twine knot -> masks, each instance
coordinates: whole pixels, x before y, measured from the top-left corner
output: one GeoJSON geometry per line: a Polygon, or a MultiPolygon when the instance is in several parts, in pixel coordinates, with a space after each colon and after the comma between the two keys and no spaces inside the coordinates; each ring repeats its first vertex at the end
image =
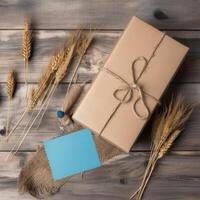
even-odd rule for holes
{"type": "Polygon", "coordinates": [[[121,80],[124,84],[115,90],[113,93],[114,98],[116,99],[123,104],[126,103],[127,103],[132,100],[134,92],[135,91],[137,91],[138,95],[138,96],[132,107],[135,115],[139,118],[142,119],[146,119],[148,118],[150,113],[147,105],[144,99],[144,95],[140,85],[138,84],[138,80],[145,70],[148,63],[146,59],[142,56],[135,59],[132,64],[132,72],[133,82],[129,84],[129,83],[116,74],[112,72],[112,75],[121,80]],[[138,77],[139,78],[136,78],[135,71],[136,64],[138,61],[142,61],[143,64],[142,69],[138,77]],[[140,112],[137,108],[138,103],[141,103],[144,109],[144,113],[142,115],[140,112]]]}
{"type": "Polygon", "coordinates": [[[137,91],[138,95],[137,99],[134,101],[132,106],[133,112],[135,115],[137,117],[144,120],[148,118],[150,114],[149,108],[148,107],[145,101],[144,96],[144,95],[148,96],[153,99],[159,103],[160,103],[159,100],[154,97],[141,89],[141,87],[138,82],[138,81],[146,69],[147,65],[148,65],[148,61],[145,57],[141,56],[137,58],[132,62],[132,75],[133,79],[132,83],[129,83],[120,76],[107,68],[102,68],[100,69],[105,71],[114,77],[119,80],[123,83],[123,85],[116,89],[113,93],[114,98],[118,100],[121,104],[124,104],[129,102],[133,99],[134,91],[137,91]],[[142,68],[137,78],[136,77],[135,69],[136,67],[137,62],[139,62],[143,63],[142,68]],[[142,110],[138,109],[138,104],[141,104],[143,108],[144,112],[141,113],[141,111],[142,110]]]}

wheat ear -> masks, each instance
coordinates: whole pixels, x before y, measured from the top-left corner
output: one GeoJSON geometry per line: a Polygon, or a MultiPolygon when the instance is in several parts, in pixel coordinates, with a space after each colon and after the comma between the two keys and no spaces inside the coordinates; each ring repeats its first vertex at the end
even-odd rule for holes
{"type": "Polygon", "coordinates": [[[9,133],[7,137],[7,142],[11,136],[12,135],[23,120],[24,116],[25,118],[26,113],[32,111],[36,106],[42,97],[45,93],[45,91],[49,84],[51,79],[52,75],[58,66],[61,61],[63,57],[63,52],[62,50],[58,52],[57,53],[57,54],[53,56],[53,57],[50,61],[47,67],[44,71],[39,81],[38,88],[33,90],[34,89],[31,89],[27,96],[27,104],[26,108],[19,119],[15,125],[9,133]]]}
{"type": "Polygon", "coordinates": [[[10,111],[11,103],[13,96],[16,84],[15,78],[15,74],[13,70],[10,70],[9,75],[8,73],[7,84],[7,95],[9,103],[8,107],[7,118],[6,131],[6,135],[7,135],[9,127],[10,119],[10,111]]]}
{"type": "Polygon", "coordinates": [[[141,199],[145,189],[151,177],[151,175],[153,172],[156,165],[157,161],[163,157],[167,152],[172,145],[175,140],[181,132],[181,130],[176,130],[173,134],[169,136],[169,137],[163,145],[158,154],[156,159],[155,160],[154,158],[152,163],[150,163],[150,167],[149,168],[148,167],[146,172],[147,172],[142,185],[143,185],[140,189],[139,191],[139,189],[130,197],[133,198],[136,194],[138,195],[137,199],[141,199]]]}
{"type": "Polygon", "coordinates": [[[150,156],[148,164],[141,184],[137,191],[130,197],[130,199],[134,198],[136,195],[136,199],[139,200],[141,199],[143,195],[148,182],[153,172],[158,161],[159,160],[163,157],[170,148],[175,140],[182,131],[186,121],[187,121],[191,114],[193,110],[193,104],[186,104],[182,97],[178,96],[177,98],[172,98],[171,102],[165,108],[160,114],[157,114],[152,131],[153,135],[152,139],[152,147],[150,156]]]}
{"type": "Polygon", "coordinates": [[[78,59],[78,60],[75,67],[70,81],[68,86],[67,93],[67,95],[69,91],[73,81],[77,73],[79,66],[80,65],[83,58],[92,41],[94,37],[94,33],[89,33],[88,35],[84,35],[80,43],[80,44],[77,49],[78,59]]]}
{"type": "Polygon", "coordinates": [[[147,175],[144,182],[143,186],[140,191],[138,197],[138,199],[141,199],[144,192],[145,188],[148,183],[150,178],[151,178],[151,174],[152,174],[156,165],[157,161],[163,157],[167,152],[169,150],[173,143],[181,132],[181,130],[177,130],[173,133],[172,133],[163,145],[160,150],[157,156],[157,157],[151,165],[150,170],[147,175]]]}
{"type": "Polygon", "coordinates": [[[39,127],[42,121],[44,115],[47,109],[53,95],[59,83],[65,76],[69,65],[75,53],[75,52],[77,45],[78,42],[81,35],[81,31],[77,31],[72,36],[64,49],[65,51],[63,59],[63,61],[60,65],[55,73],[55,79],[51,89],[50,90],[50,95],[48,95],[48,98],[46,102],[45,101],[46,105],[44,108],[44,110],[42,113],[41,118],[40,116],[38,127],[39,127]]]}
{"type": "Polygon", "coordinates": [[[29,70],[28,63],[31,53],[32,36],[32,33],[30,23],[27,19],[24,24],[24,28],[22,42],[22,49],[21,54],[23,58],[24,62],[24,77],[26,88],[26,95],[27,97],[28,87],[28,78],[29,70]]]}
{"type": "Polygon", "coordinates": [[[48,82],[49,84],[50,79],[55,80],[50,91],[45,99],[44,103],[42,103],[40,108],[37,114],[30,125],[25,132],[23,137],[16,149],[15,154],[18,151],[29,132],[32,127],[41,113],[45,105],[49,102],[51,97],[53,94],[59,83],[64,77],[68,68],[68,66],[70,62],[73,57],[75,48],[76,48],[77,43],[80,36],[79,31],[72,36],[72,38],[66,47],[64,47],[62,51],[59,51],[62,53],[58,53],[59,56],[54,57],[53,60],[51,60],[50,64],[47,69],[45,75],[41,80],[39,85],[41,85],[41,88],[38,88],[38,91],[34,93],[33,97],[34,101],[38,101],[38,95],[40,98],[42,94],[44,91],[44,87],[46,90],[47,84],[48,82]]]}
{"type": "MultiPolygon", "coordinates": [[[[76,67],[75,68],[78,68],[83,56],[87,49],[91,41],[89,41],[89,37],[87,41],[86,40],[86,36],[84,42],[80,43],[83,45],[78,46],[79,39],[81,38],[82,34],[82,32],[80,31],[75,32],[75,33],[70,41],[67,46],[66,50],[66,54],[65,54],[67,57],[65,61],[60,67],[56,73],[55,76],[55,81],[51,90],[50,91],[51,95],[49,95],[49,99],[47,102],[43,112],[39,120],[39,123],[37,128],[39,128],[40,125],[42,121],[44,115],[47,109],[51,99],[59,83],[63,78],[65,75],[68,68],[68,66],[75,53],[75,49],[77,51],[80,56],[80,52],[81,53],[83,54],[81,58],[77,63],[76,67]],[[77,46],[77,50],[76,48],[77,46]]],[[[67,93],[68,93],[70,86],[73,80],[75,73],[72,77],[72,78],[68,86],[67,93]]],[[[75,69],[76,72],[77,69],[75,69]]],[[[92,38],[91,36],[90,38],[92,38]]]]}

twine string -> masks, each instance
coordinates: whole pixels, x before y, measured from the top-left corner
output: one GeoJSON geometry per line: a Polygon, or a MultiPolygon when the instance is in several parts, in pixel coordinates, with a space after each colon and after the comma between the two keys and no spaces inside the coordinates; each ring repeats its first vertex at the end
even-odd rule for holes
{"type": "Polygon", "coordinates": [[[138,81],[139,79],[137,78],[136,80],[135,71],[135,66],[138,61],[143,61],[144,63],[143,67],[138,77],[142,77],[141,76],[144,72],[147,66],[148,62],[145,57],[142,56],[135,59],[132,64],[132,72],[133,82],[131,83],[129,83],[120,76],[112,71],[106,68],[104,68],[100,69],[108,73],[112,76],[119,80],[123,83],[123,85],[116,89],[113,93],[114,98],[118,100],[121,103],[119,104],[124,104],[129,102],[131,101],[133,97],[134,91],[136,91],[138,92],[138,96],[134,103],[133,101],[133,107],[132,105],[133,112],[137,118],[145,120],[146,119],[149,117],[150,113],[149,109],[145,100],[144,95],[145,95],[153,99],[159,103],[159,100],[141,89],[141,86],[139,86],[138,81]],[[145,111],[145,113],[141,115],[137,108],[137,106],[140,102],[141,103],[145,111]],[[120,94],[125,94],[124,96],[120,94]]]}

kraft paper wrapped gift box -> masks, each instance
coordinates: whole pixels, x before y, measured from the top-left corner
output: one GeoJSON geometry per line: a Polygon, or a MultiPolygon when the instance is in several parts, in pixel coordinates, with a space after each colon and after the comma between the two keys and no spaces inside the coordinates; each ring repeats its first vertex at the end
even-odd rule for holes
{"type": "Polygon", "coordinates": [[[133,17],[122,35],[106,63],[97,76],[90,89],[78,107],[73,116],[74,120],[89,128],[102,137],[126,152],[129,152],[133,144],[136,140],[152,113],[170,82],[174,76],[188,51],[188,47],[181,44],[157,29],[146,23],[136,17],[133,17]]]}

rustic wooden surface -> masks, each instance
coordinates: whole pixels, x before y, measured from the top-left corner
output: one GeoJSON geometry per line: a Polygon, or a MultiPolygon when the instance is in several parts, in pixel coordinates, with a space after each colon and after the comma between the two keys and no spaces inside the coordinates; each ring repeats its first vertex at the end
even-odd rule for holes
{"type": "MultiPolygon", "coordinates": [[[[34,53],[30,65],[30,84],[37,84],[38,79],[50,56],[58,48],[73,29],[82,27],[86,29],[92,28],[96,30],[95,40],[84,59],[78,72],[78,82],[87,81],[86,92],[99,69],[105,62],[124,28],[132,15],[136,15],[165,31],[171,36],[190,47],[190,51],[178,74],[175,78],[168,92],[180,93],[184,95],[189,102],[200,102],[200,0],[122,0],[100,0],[56,0],[33,0],[0,0],[0,7],[0,110],[0,129],[5,125],[8,106],[5,89],[6,76],[11,65],[18,73],[18,89],[12,104],[12,114],[11,123],[14,124],[23,110],[24,102],[23,63],[20,56],[21,36],[24,18],[28,16],[32,16],[34,31],[34,53]]],[[[183,135],[178,139],[170,154],[163,159],[154,174],[143,199],[152,200],[200,200],[200,192],[200,111],[198,107],[194,112],[184,131],[183,135]]],[[[49,199],[55,200],[69,199],[74,200],[87,200],[94,199],[101,200],[128,199],[129,194],[135,190],[141,179],[148,159],[150,130],[147,125],[143,133],[134,146],[130,155],[122,158],[118,157],[101,168],[87,173],[83,181],[79,175],[75,177],[61,189],[60,193],[49,199]]],[[[4,137],[0,136],[0,200],[13,200],[17,199],[28,200],[34,199],[28,195],[20,196],[16,189],[16,182],[18,174],[28,154],[35,150],[41,142],[59,134],[59,129],[55,117],[55,112],[60,106],[66,90],[71,72],[59,87],[54,97],[42,123],[38,130],[34,126],[23,145],[19,154],[9,163],[4,163],[4,158],[12,145],[23,129],[25,122],[20,127],[7,146],[2,143],[4,137]]]]}

